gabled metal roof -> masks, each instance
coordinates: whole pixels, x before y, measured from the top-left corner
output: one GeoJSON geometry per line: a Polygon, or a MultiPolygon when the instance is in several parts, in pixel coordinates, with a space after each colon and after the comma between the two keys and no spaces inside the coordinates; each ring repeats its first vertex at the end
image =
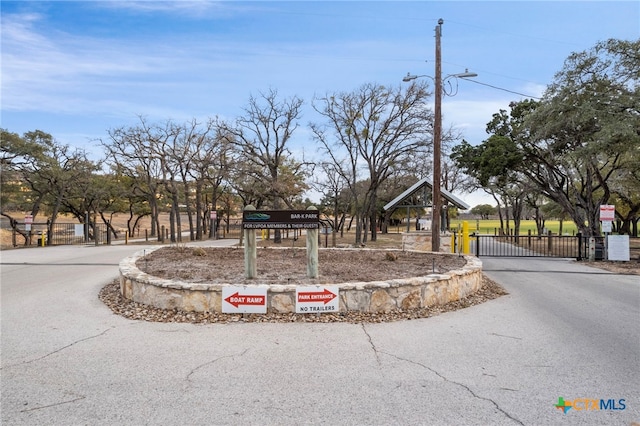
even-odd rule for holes
{"type": "MultiPolygon", "coordinates": [[[[428,178],[423,178],[414,184],[406,190],[383,207],[384,210],[389,210],[394,208],[401,202],[405,199],[425,186],[430,189],[432,188],[432,185],[428,178]]],[[[471,207],[465,203],[465,202],[458,198],[448,191],[444,189],[441,189],[441,193],[442,197],[450,203],[462,210],[467,210],[471,207]]]]}

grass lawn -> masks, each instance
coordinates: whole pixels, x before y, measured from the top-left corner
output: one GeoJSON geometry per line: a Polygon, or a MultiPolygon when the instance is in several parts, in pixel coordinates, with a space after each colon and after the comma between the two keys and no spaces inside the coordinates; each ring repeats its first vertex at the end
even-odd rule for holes
{"type": "MultiPolygon", "coordinates": [[[[492,219],[488,220],[468,220],[469,228],[470,232],[478,231],[483,234],[492,234],[497,233],[497,230],[500,229],[500,221],[497,219],[492,219]]],[[[520,235],[527,234],[529,229],[533,234],[537,233],[536,225],[534,220],[522,220],[520,224],[520,235]]],[[[577,226],[571,221],[564,221],[562,231],[563,234],[574,235],[577,233],[577,226]]],[[[559,233],[560,222],[556,220],[547,220],[544,227],[555,234],[559,233]]],[[[457,229],[458,225],[462,226],[462,220],[451,220],[451,229],[457,229]]],[[[511,220],[509,224],[513,230],[514,223],[511,220]]]]}

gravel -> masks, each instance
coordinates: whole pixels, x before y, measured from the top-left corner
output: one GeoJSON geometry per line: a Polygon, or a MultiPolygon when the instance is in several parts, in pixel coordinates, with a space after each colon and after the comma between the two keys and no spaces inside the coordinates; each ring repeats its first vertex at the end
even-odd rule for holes
{"type": "Polygon", "coordinates": [[[104,303],[116,314],[129,319],[152,322],[208,324],[213,323],[258,322],[278,323],[311,322],[327,323],[332,322],[361,323],[375,323],[426,318],[480,304],[499,297],[508,294],[503,288],[487,277],[483,275],[483,285],[476,293],[458,301],[439,306],[434,306],[410,310],[398,310],[382,313],[346,312],[315,314],[278,313],[256,314],[228,314],[212,312],[188,312],[177,310],[165,310],[134,302],[123,298],[120,292],[118,280],[106,285],[99,293],[100,300],[104,303]]]}

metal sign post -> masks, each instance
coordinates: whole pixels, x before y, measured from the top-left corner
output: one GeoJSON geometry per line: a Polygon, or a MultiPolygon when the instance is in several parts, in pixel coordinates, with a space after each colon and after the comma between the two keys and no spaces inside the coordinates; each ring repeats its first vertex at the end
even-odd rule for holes
{"type": "Polygon", "coordinates": [[[600,205],[600,220],[602,223],[602,230],[605,234],[604,241],[604,245],[603,249],[604,251],[603,256],[603,260],[606,260],[608,257],[608,251],[607,246],[608,234],[612,232],[612,223],[615,219],[615,205],[600,205]]]}

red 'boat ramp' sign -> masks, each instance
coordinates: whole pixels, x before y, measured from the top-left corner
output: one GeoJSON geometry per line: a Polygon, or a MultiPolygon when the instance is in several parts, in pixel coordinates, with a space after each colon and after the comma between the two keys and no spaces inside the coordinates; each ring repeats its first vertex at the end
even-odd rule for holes
{"type": "Polygon", "coordinates": [[[222,289],[222,313],[266,313],[267,309],[267,291],[266,287],[229,286],[222,289]]]}

